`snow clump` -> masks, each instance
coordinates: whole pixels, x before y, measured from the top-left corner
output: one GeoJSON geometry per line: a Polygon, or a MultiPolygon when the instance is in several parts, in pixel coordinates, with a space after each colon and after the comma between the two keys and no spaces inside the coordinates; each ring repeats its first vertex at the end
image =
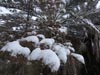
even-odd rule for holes
{"type": "Polygon", "coordinates": [[[11,53],[11,56],[16,56],[17,54],[21,54],[26,57],[30,54],[30,52],[29,48],[25,47],[22,47],[19,43],[19,41],[12,41],[14,42],[10,42],[5,45],[1,50],[1,51],[5,52],[6,51],[11,53]]]}
{"type": "Polygon", "coordinates": [[[47,38],[42,40],[41,39],[40,44],[45,44],[49,46],[49,48],[53,48],[52,47],[55,42],[55,40],[51,38],[47,38]]]}
{"type": "Polygon", "coordinates": [[[51,70],[52,72],[57,71],[58,71],[58,70],[60,66],[60,61],[57,55],[56,54],[56,53],[49,49],[44,50],[40,50],[40,48],[35,48],[37,49],[33,50],[29,57],[29,60],[42,60],[42,61],[45,65],[49,65],[48,66],[51,70]]]}

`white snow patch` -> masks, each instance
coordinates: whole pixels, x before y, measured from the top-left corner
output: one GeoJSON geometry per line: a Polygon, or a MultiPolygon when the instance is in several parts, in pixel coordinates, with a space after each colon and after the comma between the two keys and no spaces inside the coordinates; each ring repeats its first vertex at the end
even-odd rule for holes
{"type": "Polygon", "coordinates": [[[67,57],[70,53],[70,50],[69,49],[64,47],[65,46],[59,45],[55,45],[54,44],[53,49],[58,56],[61,61],[65,64],[67,61],[67,57]]]}
{"type": "Polygon", "coordinates": [[[64,19],[65,17],[65,19],[70,17],[70,14],[66,14],[62,16],[64,19]]]}
{"type": "Polygon", "coordinates": [[[60,60],[65,64],[67,61],[67,56],[65,51],[61,49],[57,51],[56,52],[60,60]]]}
{"type": "Polygon", "coordinates": [[[80,5],[77,5],[78,10],[81,10],[80,5]]]}
{"type": "Polygon", "coordinates": [[[42,50],[42,60],[43,58],[42,62],[46,65],[48,65],[52,72],[57,71],[58,71],[58,70],[60,66],[60,61],[58,57],[55,53],[55,52],[52,51],[52,50],[46,49],[48,50],[42,50]]]}
{"type": "Polygon", "coordinates": [[[6,23],[6,21],[5,21],[1,19],[0,18],[0,23],[1,25],[6,23]]]}
{"type": "Polygon", "coordinates": [[[31,16],[33,17],[30,19],[35,20],[38,18],[36,16],[31,16]]]}
{"type": "Polygon", "coordinates": [[[36,49],[32,51],[32,52],[28,58],[28,60],[40,60],[41,58],[41,52],[42,52],[40,48],[36,48],[36,49]]]}
{"type": "Polygon", "coordinates": [[[42,12],[42,10],[38,7],[37,7],[33,9],[37,12],[42,12]]]}
{"type": "Polygon", "coordinates": [[[63,44],[67,46],[72,46],[72,43],[71,42],[67,42],[63,44]]]}
{"type": "Polygon", "coordinates": [[[59,31],[62,33],[68,34],[67,33],[67,27],[62,27],[58,29],[60,30],[59,31]]]}
{"type": "Polygon", "coordinates": [[[29,48],[25,47],[22,47],[19,43],[19,41],[12,41],[14,42],[10,42],[5,45],[1,50],[2,51],[7,51],[11,53],[11,56],[16,56],[17,54],[21,54],[25,56],[26,58],[28,56],[30,52],[29,48]]]}
{"type": "Polygon", "coordinates": [[[11,3],[17,4],[21,2],[17,1],[11,0],[13,2],[11,3]]]}
{"type": "Polygon", "coordinates": [[[24,41],[25,40],[29,42],[34,42],[36,44],[40,43],[39,42],[39,40],[37,36],[29,36],[25,38],[22,38],[21,41],[24,41]]]}
{"type": "Polygon", "coordinates": [[[20,13],[22,10],[12,8],[8,8],[9,11],[13,13],[20,13]]]}
{"type": "Polygon", "coordinates": [[[69,46],[68,49],[73,52],[75,52],[75,49],[73,47],[69,46]]]}
{"type": "Polygon", "coordinates": [[[49,46],[51,48],[52,46],[55,42],[55,40],[51,38],[47,38],[42,40],[41,39],[40,44],[45,44],[49,46]]]}
{"type": "Polygon", "coordinates": [[[12,27],[12,30],[15,31],[20,31],[20,27],[12,27]]]}
{"type": "Polygon", "coordinates": [[[42,60],[42,62],[50,68],[52,72],[57,71],[58,71],[58,70],[60,66],[60,61],[58,57],[55,53],[56,52],[51,51],[53,50],[48,49],[44,50],[40,50],[40,48],[37,48],[34,50],[33,51],[30,55],[28,59],[31,60],[42,60]]]}
{"type": "Polygon", "coordinates": [[[100,2],[99,0],[96,6],[97,10],[98,9],[100,8],[100,2]]]}
{"type": "Polygon", "coordinates": [[[87,6],[88,4],[88,2],[84,2],[84,5],[87,6]]]}
{"type": "Polygon", "coordinates": [[[70,54],[77,59],[77,60],[83,64],[85,64],[85,61],[83,56],[79,54],[73,53],[70,54]]]}
{"type": "Polygon", "coordinates": [[[45,39],[45,36],[42,34],[38,34],[37,37],[39,37],[43,39],[45,39]]]}
{"type": "Polygon", "coordinates": [[[1,7],[0,5],[0,15],[2,15],[13,14],[13,13],[9,11],[9,10],[4,7],[1,7]]]}

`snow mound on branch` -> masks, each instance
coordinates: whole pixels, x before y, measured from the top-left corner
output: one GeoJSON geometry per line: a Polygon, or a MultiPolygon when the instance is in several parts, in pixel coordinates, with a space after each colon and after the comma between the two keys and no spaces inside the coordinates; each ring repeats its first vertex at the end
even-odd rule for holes
{"type": "Polygon", "coordinates": [[[67,61],[67,57],[66,52],[62,50],[59,50],[55,52],[57,53],[60,60],[65,64],[67,61]]]}
{"type": "Polygon", "coordinates": [[[70,54],[77,59],[77,60],[83,64],[85,64],[85,61],[83,56],[79,54],[73,53],[70,54]]]}
{"type": "Polygon", "coordinates": [[[12,8],[8,8],[9,11],[13,13],[19,13],[23,11],[21,10],[12,8]]]}
{"type": "Polygon", "coordinates": [[[66,14],[62,16],[64,19],[69,18],[71,16],[68,14],[66,14]]]}
{"type": "Polygon", "coordinates": [[[58,29],[60,30],[59,31],[62,33],[68,34],[67,33],[67,27],[62,27],[58,29]]]}
{"type": "Polygon", "coordinates": [[[29,36],[25,38],[20,39],[22,40],[20,41],[25,41],[23,40],[30,42],[34,42],[36,44],[40,43],[39,42],[39,40],[37,36],[29,36]]]}
{"type": "Polygon", "coordinates": [[[73,47],[69,46],[68,49],[73,52],[75,52],[75,49],[73,47]]]}
{"type": "Polygon", "coordinates": [[[42,50],[42,60],[43,58],[42,62],[46,65],[48,65],[52,72],[57,71],[58,71],[58,70],[60,66],[60,61],[58,57],[55,53],[55,52],[52,51],[52,50],[46,49],[48,50],[42,50]]]}
{"type": "Polygon", "coordinates": [[[69,49],[70,51],[75,52],[75,50],[72,46],[72,43],[71,42],[68,42],[64,43],[65,47],[69,49]]]}
{"type": "Polygon", "coordinates": [[[30,19],[35,20],[38,18],[36,16],[31,16],[33,17],[30,19]]]}
{"type": "Polygon", "coordinates": [[[49,46],[51,48],[52,46],[55,42],[55,40],[51,38],[47,38],[42,40],[41,39],[40,44],[45,44],[49,46]]]}
{"type": "Polygon", "coordinates": [[[26,58],[30,53],[30,52],[29,48],[25,47],[22,47],[19,43],[19,41],[12,41],[14,42],[10,42],[5,45],[1,50],[1,51],[5,51],[3,52],[7,51],[11,53],[11,56],[16,56],[17,54],[21,54],[25,56],[26,58]]]}
{"type": "Polygon", "coordinates": [[[96,6],[97,9],[100,8],[100,2],[99,0],[96,6]]]}
{"type": "Polygon", "coordinates": [[[28,59],[31,60],[42,60],[42,61],[45,65],[49,65],[48,66],[51,70],[52,72],[57,71],[58,71],[58,70],[60,66],[60,61],[58,57],[55,53],[56,52],[51,51],[53,50],[48,49],[44,50],[40,50],[40,48],[35,48],[37,49],[33,50],[28,59]]]}
{"type": "Polygon", "coordinates": [[[42,34],[38,34],[37,37],[39,37],[43,39],[45,39],[45,36],[42,34]]]}
{"type": "Polygon", "coordinates": [[[1,25],[6,23],[7,22],[1,19],[0,20],[0,25],[1,25]]]}
{"type": "Polygon", "coordinates": [[[41,58],[41,52],[42,52],[40,48],[36,48],[36,49],[32,51],[32,52],[28,58],[28,60],[40,60],[41,58]]]}
{"type": "Polygon", "coordinates": [[[38,7],[34,8],[34,10],[38,13],[42,12],[42,10],[38,7]]]}
{"type": "Polygon", "coordinates": [[[67,46],[72,46],[72,43],[71,42],[67,42],[63,44],[67,46]]]}
{"type": "Polygon", "coordinates": [[[64,47],[64,46],[59,45],[55,45],[54,44],[53,49],[55,52],[55,54],[56,52],[58,56],[61,61],[65,64],[67,61],[67,55],[71,54],[70,53],[70,50],[69,49],[64,47]]]}
{"type": "Polygon", "coordinates": [[[13,13],[9,11],[9,10],[4,7],[1,7],[0,5],[0,15],[2,15],[13,14],[13,13]]]}

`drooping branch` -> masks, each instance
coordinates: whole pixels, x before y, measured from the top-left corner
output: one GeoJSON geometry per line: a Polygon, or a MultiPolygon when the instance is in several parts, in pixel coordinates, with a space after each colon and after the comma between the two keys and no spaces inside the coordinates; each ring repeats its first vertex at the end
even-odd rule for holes
{"type": "MultiPolygon", "coordinates": [[[[99,29],[96,28],[96,26],[89,20],[88,19],[84,19],[82,16],[78,16],[77,14],[72,13],[72,15],[81,21],[82,21],[83,24],[79,24],[82,25],[83,27],[86,27],[87,29],[89,29],[90,32],[88,32],[90,35],[93,35],[93,37],[88,38],[91,39],[91,42],[92,42],[91,45],[93,45],[93,46],[91,46],[93,50],[93,54],[96,56],[96,58],[98,60],[100,56],[100,50],[99,49],[100,47],[99,47],[99,34],[100,34],[100,32],[99,29]],[[93,38],[94,37],[94,38],[93,38]],[[92,44],[93,43],[93,44],[92,44]]],[[[89,36],[89,35],[88,36],[89,36]]]]}
{"type": "Polygon", "coordinates": [[[71,12],[72,15],[78,19],[81,20],[85,27],[87,27],[94,30],[99,34],[100,32],[96,27],[90,20],[82,18],[84,17],[82,16],[78,16],[78,14],[73,14],[75,13],[71,12]]]}

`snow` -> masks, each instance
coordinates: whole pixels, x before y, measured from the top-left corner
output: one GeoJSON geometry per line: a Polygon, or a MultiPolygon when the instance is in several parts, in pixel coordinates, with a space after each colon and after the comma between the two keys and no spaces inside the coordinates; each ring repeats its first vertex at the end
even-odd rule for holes
{"type": "Polygon", "coordinates": [[[33,17],[30,19],[35,20],[38,18],[36,16],[31,16],[33,17]]]}
{"type": "Polygon", "coordinates": [[[1,50],[1,51],[5,51],[3,52],[7,51],[11,53],[11,56],[16,56],[17,54],[21,54],[25,56],[26,58],[28,56],[30,52],[29,48],[25,47],[22,47],[19,43],[19,41],[12,41],[14,42],[10,42],[5,45],[1,50]]]}
{"type": "Polygon", "coordinates": [[[28,58],[28,60],[40,60],[41,58],[41,54],[42,50],[41,52],[40,48],[36,48],[36,49],[32,51],[32,52],[28,58]]]}
{"type": "Polygon", "coordinates": [[[37,12],[42,12],[42,10],[38,7],[37,7],[33,9],[37,12]]]}
{"type": "Polygon", "coordinates": [[[36,31],[32,31],[32,34],[35,35],[38,33],[36,31]]]}
{"type": "Polygon", "coordinates": [[[63,3],[66,4],[66,2],[69,3],[71,1],[69,0],[62,0],[63,3]]]}
{"type": "Polygon", "coordinates": [[[73,47],[69,46],[68,49],[73,52],[75,52],[75,49],[73,47]]]}
{"type": "Polygon", "coordinates": [[[22,10],[12,8],[8,8],[9,11],[13,13],[20,13],[22,10]]]}
{"type": "Polygon", "coordinates": [[[77,5],[78,10],[81,10],[80,5],[77,5]]]}
{"type": "Polygon", "coordinates": [[[53,49],[58,56],[61,61],[65,64],[67,61],[67,57],[70,53],[70,50],[69,49],[64,47],[64,46],[57,44],[59,45],[55,45],[54,44],[53,49]]]}
{"type": "Polygon", "coordinates": [[[40,44],[45,44],[49,46],[51,48],[52,46],[55,42],[55,40],[51,38],[47,38],[42,40],[41,39],[40,44]]]}
{"type": "Polygon", "coordinates": [[[53,50],[46,49],[48,50],[42,50],[42,60],[43,58],[42,62],[46,65],[48,65],[52,72],[58,71],[58,70],[60,66],[60,61],[58,57],[55,53],[56,52],[51,51],[53,50]]]}
{"type": "Polygon", "coordinates": [[[7,23],[4,21],[4,20],[0,19],[0,25],[7,23]]]}
{"type": "Polygon", "coordinates": [[[0,15],[2,15],[13,14],[13,13],[9,11],[9,10],[4,7],[1,7],[0,5],[0,15]]]}
{"type": "Polygon", "coordinates": [[[83,56],[79,54],[73,53],[70,54],[77,59],[77,60],[83,64],[85,64],[85,61],[83,56]]]}
{"type": "Polygon", "coordinates": [[[39,42],[39,40],[37,36],[29,36],[25,38],[22,38],[21,41],[24,41],[25,40],[29,42],[34,42],[36,44],[40,43],[39,42]]]}
{"type": "Polygon", "coordinates": [[[65,49],[66,55],[70,55],[71,51],[67,48],[65,46],[65,49]]]}
{"type": "Polygon", "coordinates": [[[55,53],[56,52],[51,51],[53,50],[48,49],[44,50],[40,50],[40,48],[37,48],[34,50],[33,51],[30,55],[28,59],[31,60],[42,60],[42,62],[50,68],[52,72],[57,71],[58,71],[58,70],[60,66],[60,61],[58,57],[55,53]]]}
{"type": "Polygon", "coordinates": [[[39,37],[43,39],[45,39],[45,36],[42,34],[38,34],[37,37],[39,37]]]}
{"type": "Polygon", "coordinates": [[[56,52],[60,60],[65,64],[67,61],[67,56],[65,51],[61,49],[57,51],[56,52]]]}
{"type": "Polygon", "coordinates": [[[54,44],[53,46],[53,50],[56,51],[60,50],[60,49],[62,45],[63,44],[54,44]]]}
{"type": "Polygon", "coordinates": [[[16,27],[12,27],[13,31],[16,31],[16,27]]]}
{"type": "Polygon", "coordinates": [[[87,6],[88,4],[88,2],[84,2],[84,5],[87,6]]]}
{"type": "Polygon", "coordinates": [[[60,30],[59,31],[62,33],[68,34],[67,33],[67,27],[62,27],[58,29],[60,30]]]}
{"type": "Polygon", "coordinates": [[[100,2],[99,0],[96,6],[96,9],[99,9],[100,7],[100,2]]]}
{"type": "Polygon", "coordinates": [[[12,30],[15,31],[19,31],[20,29],[20,27],[12,27],[12,30]]]}
{"type": "Polygon", "coordinates": [[[87,19],[83,19],[83,21],[89,25],[99,33],[100,33],[100,32],[91,21],[87,19]]]}
{"type": "Polygon", "coordinates": [[[71,42],[67,42],[63,44],[67,46],[72,46],[72,43],[71,42]]]}
{"type": "Polygon", "coordinates": [[[68,14],[66,14],[62,16],[64,19],[65,17],[65,19],[70,17],[70,15],[68,14]]]}

